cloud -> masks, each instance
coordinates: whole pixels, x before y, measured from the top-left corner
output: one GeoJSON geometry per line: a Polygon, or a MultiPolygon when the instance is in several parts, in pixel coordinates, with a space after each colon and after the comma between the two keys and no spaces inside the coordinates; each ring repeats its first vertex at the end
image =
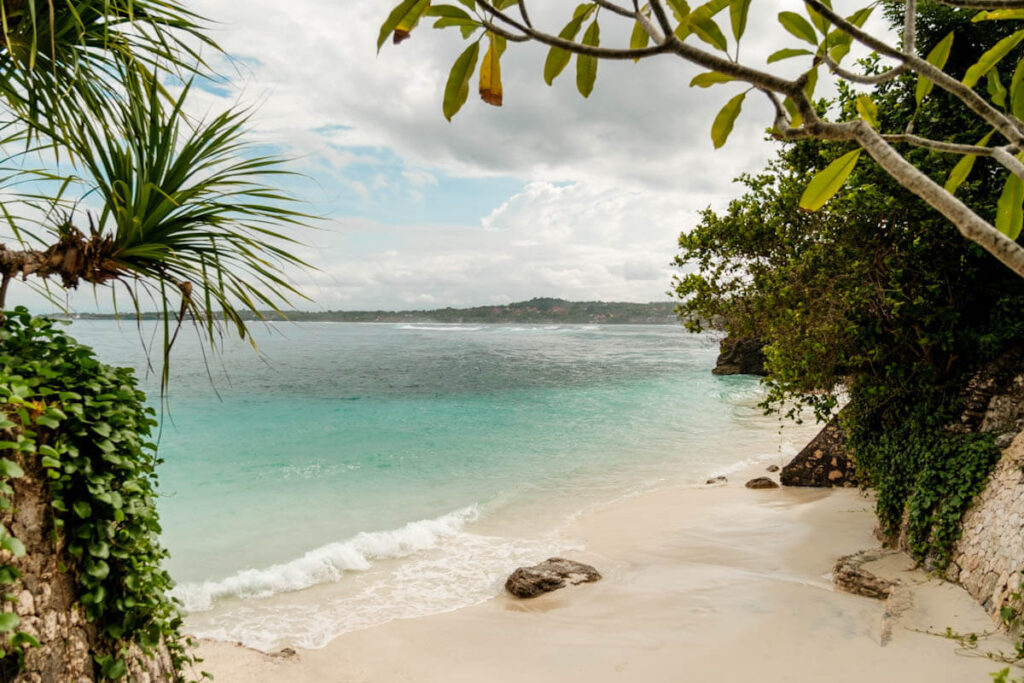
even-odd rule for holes
{"type": "MultiPolygon", "coordinates": [[[[213,36],[232,58],[211,57],[228,79],[194,91],[190,110],[198,116],[237,103],[253,106],[253,140],[295,158],[290,166],[306,178],[286,181],[292,191],[308,199],[310,210],[327,218],[321,231],[299,237],[311,245],[304,254],[322,270],[297,280],[321,308],[388,308],[419,304],[466,305],[550,295],[570,298],[647,300],[660,298],[668,287],[677,233],[696,221],[696,212],[708,206],[720,208],[737,193],[731,179],[742,172],[759,170],[773,149],[763,136],[772,114],[766,99],[751,91],[731,137],[724,149],[713,150],[709,133],[715,113],[741,86],[727,83],[706,90],[687,87],[698,68],[670,56],[641,62],[600,62],[596,89],[586,101],[576,93],[572,64],[550,88],[541,79],[546,50],[539,45],[510,45],[502,65],[506,104],[500,109],[483,105],[474,94],[452,123],[445,122],[440,109],[448,69],[464,45],[454,32],[433,31],[425,21],[408,42],[376,51],[375,38],[391,4],[350,0],[294,0],[290,2],[209,0],[201,10],[214,21],[213,36]]],[[[744,62],[763,63],[764,55],[793,41],[774,19],[782,0],[753,5],[743,48],[744,62]]],[[[535,2],[534,22],[558,30],[572,12],[575,2],[535,2]]],[[[602,44],[625,45],[630,27],[625,22],[602,21],[602,44]]],[[[791,76],[807,66],[790,59],[765,68],[791,76]]]]}

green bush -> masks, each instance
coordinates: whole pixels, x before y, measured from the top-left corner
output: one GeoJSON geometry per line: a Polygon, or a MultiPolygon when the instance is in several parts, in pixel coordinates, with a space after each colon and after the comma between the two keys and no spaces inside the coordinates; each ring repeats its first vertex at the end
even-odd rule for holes
{"type": "MultiPolygon", "coordinates": [[[[31,317],[23,307],[8,314],[0,330],[0,428],[15,428],[16,441],[0,441],[0,455],[18,451],[22,458],[37,458],[48,478],[55,546],[59,538],[66,543],[66,568],[74,578],[87,618],[97,626],[108,647],[94,658],[98,677],[116,679],[125,675],[127,643],[138,644],[144,653],[163,642],[169,647],[178,672],[189,659],[186,642],[180,634],[181,616],[167,592],[174,584],[160,565],[167,554],[157,541],[160,530],[155,504],[156,445],[148,440],[156,423],[131,369],[110,367],[98,361],[92,350],[63,333],[53,321],[31,317]]],[[[0,473],[11,477],[22,474],[12,458],[0,459],[0,473]]],[[[0,584],[17,581],[17,571],[0,566],[0,584]]],[[[18,623],[0,622],[0,632],[14,632],[18,623]]],[[[0,489],[0,498],[12,494],[7,482],[0,489]]],[[[0,529],[1,536],[10,537],[6,529],[0,529]]]]}

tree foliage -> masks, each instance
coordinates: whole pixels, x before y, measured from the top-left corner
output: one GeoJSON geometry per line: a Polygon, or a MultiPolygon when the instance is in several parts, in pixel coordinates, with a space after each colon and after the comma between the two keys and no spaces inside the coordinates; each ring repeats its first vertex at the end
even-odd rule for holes
{"type": "MultiPolygon", "coordinates": [[[[909,549],[941,566],[948,561],[961,517],[999,456],[991,435],[972,435],[946,429],[959,418],[961,390],[966,377],[981,365],[1018,344],[1024,331],[1024,280],[996,264],[989,253],[959,239],[946,222],[925,207],[874,164],[854,167],[841,191],[818,213],[797,210],[797,199],[806,193],[806,177],[842,163],[853,151],[848,144],[799,141],[786,145],[763,173],[740,178],[747,191],[723,212],[705,211],[699,225],[681,235],[677,265],[685,270],[675,280],[680,312],[693,330],[713,318],[735,334],[759,337],[767,341],[769,407],[812,408],[820,419],[830,418],[845,392],[850,401],[842,416],[863,480],[878,490],[878,515],[887,530],[897,532],[906,514],[909,549]]],[[[905,126],[911,119],[924,136],[944,136],[951,130],[981,138],[986,128],[939,96],[917,106],[915,80],[905,77],[877,86],[871,94],[882,125],[905,126]]],[[[1005,169],[982,157],[956,190],[987,216],[997,215],[1005,169]]],[[[958,161],[937,151],[918,149],[910,157],[915,166],[935,175],[950,174],[958,161]]],[[[863,96],[845,88],[833,106],[846,111],[856,110],[863,96]]],[[[929,36],[938,45],[957,19],[946,14],[928,24],[940,30],[929,36]]],[[[966,70],[972,60],[960,60],[966,70]]]]}
{"type": "MultiPolygon", "coordinates": [[[[578,5],[562,29],[534,25],[526,0],[458,0],[462,6],[403,0],[383,23],[378,39],[379,50],[389,36],[401,43],[423,18],[432,18],[436,29],[457,29],[470,45],[454,65],[445,91],[443,110],[449,120],[464,104],[479,44],[485,37],[514,43],[537,42],[550,47],[543,74],[549,86],[575,55],[577,88],[584,97],[590,95],[601,59],[678,58],[708,70],[692,79],[690,86],[743,88],[730,96],[710,126],[715,148],[723,146],[738,120],[747,95],[766,96],[775,112],[770,131],[777,139],[846,141],[855,147],[833,166],[822,167],[799,199],[805,210],[817,210],[836,194],[859,164],[862,149],[894,180],[950,220],[965,237],[983,247],[1019,275],[1024,276],[1024,249],[1017,242],[1024,219],[1024,128],[1024,66],[1017,49],[1024,36],[1015,23],[1024,17],[1024,0],[941,0],[978,22],[1008,25],[1005,36],[986,35],[980,53],[957,32],[934,43],[918,39],[929,29],[926,3],[913,0],[900,5],[902,38],[894,44],[861,28],[878,6],[872,3],[848,14],[832,7],[831,0],[804,0],[803,12],[780,11],[775,33],[778,49],[766,58],[768,63],[797,59],[801,65],[796,78],[781,77],[773,69],[740,60],[740,44],[747,31],[751,0],[710,0],[692,9],[685,0],[650,0],[646,3],[588,0],[578,5]],[[915,108],[940,94],[973,122],[970,131],[984,130],[980,137],[926,135],[911,116],[896,126],[870,94],[861,94],[855,107],[818,107],[814,95],[827,77],[844,86],[887,84],[908,76],[915,82],[915,108]],[[999,211],[989,217],[982,207],[955,196],[956,181],[978,157],[987,157],[1006,169],[999,211]],[[940,176],[912,162],[920,148],[967,160],[940,176]],[[855,43],[873,52],[885,65],[866,70],[842,66],[855,43]],[[973,60],[962,74],[956,72],[968,52],[973,60]]],[[[481,87],[481,94],[493,85],[492,67],[481,87]]]]}

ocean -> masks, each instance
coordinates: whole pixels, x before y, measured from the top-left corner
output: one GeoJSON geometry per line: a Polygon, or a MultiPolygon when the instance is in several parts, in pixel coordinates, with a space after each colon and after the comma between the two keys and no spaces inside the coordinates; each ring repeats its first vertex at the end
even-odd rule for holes
{"type": "MultiPolygon", "coordinates": [[[[806,440],[807,428],[785,427],[756,407],[763,394],[756,378],[712,376],[719,337],[689,334],[676,325],[485,325],[278,323],[253,327],[259,351],[233,338],[216,354],[184,329],[174,349],[167,406],[160,420],[159,510],[176,594],[187,612],[186,630],[194,635],[238,641],[267,651],[291,645],[317,649],[339,634],[392,620],[441,612],[484,601],[500,593],[505,577],[513,568],[584,547],[565,530],[575,515],[613,500],[666,485],[702,485],[705,479],[756,460],[782,463],[806,440]]],[[[144,346],[153,344],[153,325],[108,321],[75,321],[70,334],[94,348],[106,363],[134,366],[158,411],[158,375],[148,366],[144,346]]]]}

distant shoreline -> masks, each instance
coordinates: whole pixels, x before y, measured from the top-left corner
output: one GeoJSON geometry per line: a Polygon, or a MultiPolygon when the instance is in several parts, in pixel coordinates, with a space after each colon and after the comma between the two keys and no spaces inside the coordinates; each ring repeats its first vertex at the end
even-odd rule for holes
{"type": "MultiPolygon", "coordinates": [[[[532,324],[678,324],[674,302],[633,303],[629,302],[575,302],[551,298],[536,298],[527,301],[501,305],[493,305],[464,308],[446,308],[427,310],[375,311],[261,311],[259,316],[250,312],[242,316],[247,322],[261,319],[297,322],[453,323],[458,324],[496,324],[509,323],[532,324]]],[[[131,314],[91,313],[75,313],[71,317],[77,320],[109,320],[135,317],[131,314]]],[[[143,312],[140,317],[144,320],[161,320],[165,316],[160,312],[143,312]]]]}

